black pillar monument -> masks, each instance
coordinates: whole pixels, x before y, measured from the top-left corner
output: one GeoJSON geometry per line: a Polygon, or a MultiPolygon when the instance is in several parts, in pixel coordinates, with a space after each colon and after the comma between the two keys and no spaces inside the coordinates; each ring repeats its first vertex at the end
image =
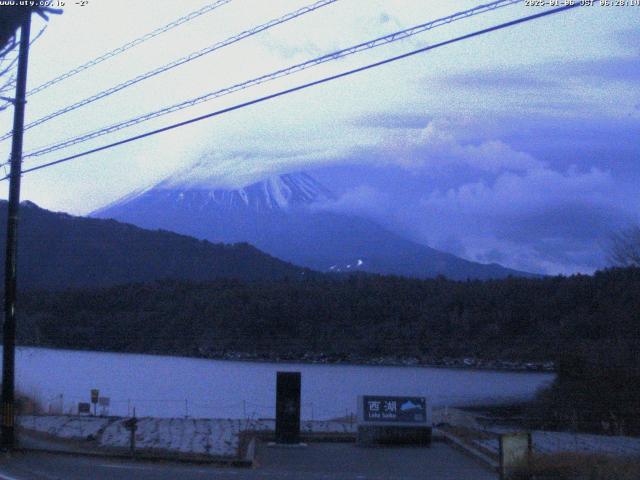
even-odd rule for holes
{"type": "Polygon", "coordinates": [[[300,422],[301,400],[301,372],[277,372],[276,399],[276,443],[281,444],[300,444],[300,422]]]}

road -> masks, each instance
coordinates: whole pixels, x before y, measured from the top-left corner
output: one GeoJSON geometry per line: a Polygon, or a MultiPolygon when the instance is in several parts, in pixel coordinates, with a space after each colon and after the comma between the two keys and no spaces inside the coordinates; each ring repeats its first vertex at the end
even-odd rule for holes
{"type": "Polygon", "coordinates": [[[16,452],[0,457],[0,480],[72,480],[81,479],[104,480],[147,479],[215,480],[375,480],[497,480],[497,476],[471,459],[442,443],[436,442],[429,448],[359,448],[352,444],[312,444],[305,448],[271,448],[261,444],[258,448],[256,468],[233,468],[163,462],[144,462],[32,452],[16,452]]]}

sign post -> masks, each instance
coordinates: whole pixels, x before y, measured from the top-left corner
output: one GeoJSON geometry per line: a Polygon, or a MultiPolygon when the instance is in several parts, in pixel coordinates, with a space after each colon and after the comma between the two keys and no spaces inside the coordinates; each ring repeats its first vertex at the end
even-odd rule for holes
{"type": "Polygon", "coordinates": [[[130,431],[130,452],[132,459],[135,455],[135,444],[137,425],[137,418],[135,412],[135,406],[134,408],[133,417],[129,419],[124,422],[124,426],[130,431]]]}
{"type": "Polygon", "coordinates": [[[432,426],[431,413],[431,406],[424,397],[377,396],[371,395],[358,396],[358,425],[357,444],[362,445],[387,444],[410,444],[429,445],[431,441],[432,426]]]}
{"type": "Polygon", "coordinates": [[[110,398],[108,397],[99,397],[98,399],[98,403],[101,407],[101,416],[105,416],[105,414],[108,414],[108,409],[110,405],[110,398]]]}
{"type": "Polygon", "coordinates": [[[97,405],[99,397],[99,390],[97,389],[92,389],[91,392],[91,403],[93,404],[94,408],[94,416],[98,415],[97,414],[97,405]]]}

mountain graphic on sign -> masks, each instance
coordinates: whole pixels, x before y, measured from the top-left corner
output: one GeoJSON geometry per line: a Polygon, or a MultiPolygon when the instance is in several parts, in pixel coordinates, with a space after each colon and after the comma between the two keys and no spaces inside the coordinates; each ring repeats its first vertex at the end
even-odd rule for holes
{"type": "Polygon", "coordinates": [[[422,410],[422,406],[418,404],[416,404],[410,401],[407,401],[401,405],[400,408],[401,411],[406,412],[414,410],[422,410]]]}

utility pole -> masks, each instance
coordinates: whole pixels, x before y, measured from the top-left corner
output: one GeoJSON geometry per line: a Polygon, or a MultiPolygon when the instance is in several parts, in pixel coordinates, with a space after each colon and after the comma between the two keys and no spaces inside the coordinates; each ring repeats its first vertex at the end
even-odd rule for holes
{"type": "Polygon", "coordinates": [[[20,36],[18,69],[16,83],[16,96],[14,102],[14,115],[12,145],[10,164],[9,189],[7,220],[7,231],[5,269],[5,291],[3,337],[2,405],[1,446],[5,449],[13,449],[15,442],[15,432],[14,425],[15,413],[14,409],[15,401],[15,347],[16,325],[16,285],[17,235],[20,200],[20,189],[22,158],[24,115],[26,99],[26,85],[28,56],[30,37],[31,12],[29,8],[25,15],[20,28],[20,36]]]}

